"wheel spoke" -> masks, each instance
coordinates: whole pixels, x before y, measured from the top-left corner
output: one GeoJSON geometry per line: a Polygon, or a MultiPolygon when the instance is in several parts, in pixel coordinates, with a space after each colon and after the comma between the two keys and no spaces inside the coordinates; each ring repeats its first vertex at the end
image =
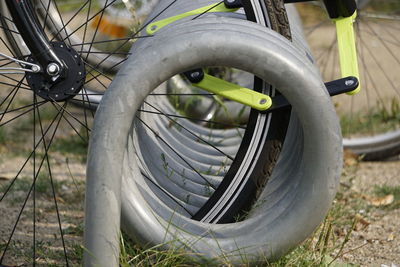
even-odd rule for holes
{"type": "MultiPolygon", "coordinates": [[[[0,259],[0,263],[1,265],[3,261],[10,244],[13,237],[18,224],[20,222],[21,216],[26,206],[28,200],[31,194],[34,187],[39,174],[45,160],[45,156],[46,156],[48,151],[46,149],[45,154],[45,155],[42,159],[39,165],[38,170],[34,175],[34,179],[32,185],[31,185],[26,197],[25,198],[22,206],[19,212],[15,223],[14,224],[6,245],[3,251],[2,257],[0,259]]],[[[57,124],[57,125],[54,130],[50,141],[49,144],[51,144],[56,132],[62,117],[63,116],[59,116],[58,117],[59,113],[55,118],[59,117],[57,124]]],[[[36,148],[38,147],[39,143],[34,148],[30,156],[27,160],[28,161],[31,156],[35,154],[36,148]]],[[[0,201],[4,199],[5,194],[9,191],[6,191],[6,192],[3,196],[0,201]]],[[[39,142],[41,143],[44,138],[43,136],[39,142]]],[[[14,183],[18,176],[14,179],[12,184],[14,183]]],[[[19,173],[23,171],[21,169],[21,171],[19,173]]],[[[25,162],[24,167],[26,164],[25,162]]]]}
{"type": "MultiPolygon", "coordinates": [[[[86,25],[96,17],[103,12],[104,12],[105,9],[110,6],[115,2],[118,0],[112,0],[112,2],[108,4],[101,10],[97,12],[93,15],[85,22],[66,36],[63,40],[64,41],[68,38],[74,34],[79,30],[86,25]]],[[[89,1],[91,0],[86,0],[89,1]]]]}
{"type": "Polygon", "coordinates": [[[400,92],[399,90],[393,82],[391,78],[390,78],[382,65],[383,64],[380,64],[378,59],[374,53],[371,50],[369,46],[365,41],[361,41],[361,42],[366,49],[372,60],[373,58],[373,60],[380,71],[384,76],[387,81],[391,86],[394,90],[398,96],[400,96],[400,92]]]}
{"type": "Polygon", "coordinates": [[[150,178],[150,175],[141,170],[141,174],[150,182],[161,191],[169,198],[172,200],[180,207],[192,217],[195,215],[188,210],[188,209],[183,206],[177,198],[170,193],[157,183],[154,179],[150,178]]]}
{"type": "MultiPolygon", "coordinates": [[[[93,35],[91,43],[89,46],[89,51],[86,56],[85,61],[87,61],[88,57],[93,46],[93,42],[94,42],[98,33],[99,28],[103,18],[105,10],[105,7],[104,7],[100,15],[99,21],[97,23],[96,28],[93,35]]],[[[105,0],[104,6],[108,6],[107,5],[107,2],[110,0],[105,0]]]]}
{"type": "MultiPolygon", "coordinates": [[[[66,114],[63,114],[63,118],[68,124],[75,133],[76,134],[81,138],[84,143],[88,143],[88,138],[86,139],[82,136],[76,128],[65,115],[66,114]]],[[[55,109],[57,109],[58,112],[61,112],[62,110],[62,108],[58,109],[56,105],[53,105],[55,109]]],[[[85,128],[86,131],[89,131],[88,128],[85,128]]],[[[65,111],[67,110],[63,110],[65,111]]],[[[62,112],[64,113],[66,112],[62,112]]]]}
{"type": "MultiPolygon", "coordinates": [[[[82,59],[82,52],[84,49],[84,44],[86,40],[87,31],[88,25],[86,22],[85,24],[83,36],[81,47],[79,54],[81,57],[82,59]]],[[[90,0],[89,5],[86,15],[86,21],[89,21],[89,16],[91,11],[92,5],[92,0],[91,2],[90,0]]],[[[75,45],[74,43],[73,45],[75,45]]]]}
{"type": "Polygon", "coordinates": [[[6,114],[11,113],[25,109],[29,107],[32,107],[37,105],[40,106],[48,101],[42,101],[35,104],[30,104],[16,108],[15,109],[9,110],[5,112],[0,112],[0,115],[4,116],[2,115],[6,114]]]}
{"type": "Polygon", "coordinates": [[[208,12],[224,3],[224,1],[221,1],[217,3],[203,12],[199,14],[193,18],[191,19],[193,20],[197,19],[208,13],[208,12]]]}
{"type": "Polygon", "coordinates": [[[224,156],[228,158],[233,161],[235,159],[228,155],[217,147],[206,140],[200,136],[195,134],[194,132],[190,130],[186,127],[181,124],[176,120],[173,119],[156,107],[147,101],[144,101],[144,103],[163,115],[163,116],[167,117],[170,122],[177,125],[181,128],[183,129],[200,141],[205,144],[206,144],[214,149],[220,153],[224,156]]]}
{"type": "MultiPolygon", "coordinates": [[[[20,83],[14,88],[16,88],[15,92],[13,89],[12,91],[14,91],[14,92],[3,113],[2,112],[2,116],[0,118],[0,123],[1,123],[3,119],[5,115],[6,113],[7,115],[8,110],[10,107],[18,92],[20,88],[20,83]]],[[[2,126],[1,124],[0,125],[2,126]]]]}
{"type": "MultiPolygon", "coordinates": [[[[67,252],[64,237],[64,232],[63,234],[61,219],[57,201],[53,178],[49,160],[48,152],[51,144],[54,137],[54,134],[53,136],[49,143],[49,146],[46,145],[46,141],[44,132],[41,118],[40,111],[41,110],[37,109],[37,113],[40,127],[41,134],[43,139],[43,145],[46,152],[45,155],[46,160],[47,164],[50,181],[51,185],[53,198],[58,222],[59,230],[63,247],[64,256],[65,260],[66,266],[69,266],[67,255],[67,252]]],[[[60,112],[62,117],[64,112],[60,112]]],[[[35,102],[37,101],[35,95],[35,102]]],[[[55,130],[56,132],[57,128],[57,126],[55,130]]]]}
{"type": "MultiPolygon", "coordinates": [[[[45,7],[46,13],[45,11],[45,16],[42,28],[43,32],[47,31],[46,30],[48,16],[50,8],[51,1],[48,1],[48,4],[46,8],[45,7]]],[[[41,5],[44,7],[44,5],[42,1],[43,0],[40,0],[41,5]]]]}
{"type": "MultiPolygon", "coordinates": [[[[74,115],[70,112],[64,107],[59,104],[58,102],[53,99],[51,103],[52,103],[55,108],[57,109],[56,106],[57,106],[61,109],[71,117],[82,126],[90,132],[91,130],[90,128],[81,121],[74,115]]],[[[68,102],[65,103],[68,104],[68,102]]]]}
{"type": "MultiPolygon", "coordinates": [[[[32,177],[34,181],[33,182],[33,197],[32,195],[33,201],[33,251],[32,260],[34,267],[36,264],[36,184],[35,180],[36,174],[36,151],[35,147],[36,137],[36,108],[37,104],[35,94],[32,94],[33,102],[35,107],[33,111],[33,123],[32,121],[33,127],[33,143],[32,141],[33,147],[33,164],[32,177]]],[[[45,138],[43,138],[43,143],[45,142],[45,138]]]]}
{"type": "MultiPolygon", "coordinates": [[[[115,68],[123,63],[128,59],[126,58],[123,59],[119,62],[114,64],[114,65],[107,69],[109,71],[113,70],[115,68]]],[[[86,83],[87,84],[99,77],[103,75],[104,74],[96,74],[98,75],[94,75],[93,78],[89,79],[86,83]]],[[[94,71],[98,71],[96,70],[100,67],[98,65],[94,67],[90,67],[93,69],[87,73],[90,74],[94,71]]]]}
{"type": "Polygon", "coordinates": [[[162,115],[168,117],[174,118],[187,119],[192,121],[203,122],[211,124],[220,125],[226,127],[234,128],[247,129],[243,125],[226,123],[215,121],[210,120],[200,119],[184,116],[177,115],[173,114],[168,114],[160,112],[151,111],[142,109],[137,110],[140,112],[149,113],[147,114],[162,115]]]}
{"type": "MultiPolygon", "coordinates": [[[[42,136],[36,143],[36,144],[33,150],[28,156],[27,158],[22,165],[22,166],[19,170],[16,175],[13,179],[8,186],[0,199],[0,203],[5,198],[8,192],[9,192],[24,169],[26,165],[29,161],[33,155],[35,151],[39,146],[42,142],[44,137],[42,136]]],[[[53,118],[51,122],[47,128],[45,132],[45,136],[49,132],[51,128],[56,121],[60,114],[63,114],[60,112],[53,118]]],[[[34,107],[31,111],[32,111],[36,108],[34,107]]],[[[39,103],[38,106],[40,106],[39,103]]]]}
{"type": "MultiPolygon", "coordinates": [[[[49,1],[53,1],[54,5],[59,17],[62,24],[62,28],[54,35],[57,36],[61,34],[62,30],[63,31],[65,32],[66,38],[63,39],[61,36],[60,41],[62,40],[64,43],[67,39],[70,46],[71,45],[72,45],[70,38],[69,39],[70,35],[68,34],[66,26],[72,21],[87,4],[90,0],[87,0],[77,11],[67,23],[65,25],[61,14],[58,8],[57,4],[55,0],[51,0],[49,1]]],[[[51,40],[54,40],[54,36],[53,39],[51,40]]]]}
{"type": "MultiPolygon", "coordinates": [[[[175,0],[172,2],[166,7],[157,14],[148,22],[139,29],[134,33],[131,35],[131,39],[126,40],[120,45],[115,49],[114,48],[113,53],[118,51],[127,44],[130,40],[136,36],[150,24],[155,20],[163,13],[176,3],[179,0],[175,0]]],[[[95,69],[99,68],[101,64],[105,62],[111,55],[111,54],[102,59],[96,66],[94,66],[95,69]]],[[[124,60],[118,63],[117,65],[121,64],[125,59],[124,60]]],[[[112,68],[116,66],[115,64],[112,68]]]]}
{"type": "Polygon", "coordinates": [[[156,138],[160,140],[175,154],[192,170],[198,175],[200,176],[200,178],[206,182],[208,186],[209,186],[215,190],[216,190],[216,187],[211,183],[197,170],[178,152],[165,140],[153,129],[145,122],[138,116],[135,117],[148,129],[153,133],[156,138]]]}

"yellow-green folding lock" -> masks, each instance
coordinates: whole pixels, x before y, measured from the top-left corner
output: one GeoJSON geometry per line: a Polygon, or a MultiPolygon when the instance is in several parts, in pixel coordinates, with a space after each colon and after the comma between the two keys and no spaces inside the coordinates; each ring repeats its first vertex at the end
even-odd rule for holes
{"type": "MultiPolygon", "coordinates": [[[[356,47],[356,41],[353,27],[353,23],[355,20],[357,15],[356,11],[352,16],[346,17],[341,17],[332,20],[335,22],[337,34],[338,48],[340,61],[341,73],[342,77],[354,76],[359,79],[360,75],[359,74],[358,61],[356,47]]],[[[361,84],[356,89],[348,93],[349,95],[353,95],[359,92],[361,88],[361,84]]]]}

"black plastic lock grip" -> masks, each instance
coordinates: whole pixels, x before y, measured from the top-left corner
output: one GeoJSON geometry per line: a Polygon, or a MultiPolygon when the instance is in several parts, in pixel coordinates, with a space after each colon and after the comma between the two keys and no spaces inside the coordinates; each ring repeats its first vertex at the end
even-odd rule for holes
{"type": "Polygon", "coordinates": [[[242,1],[240,0],[224,0],[224,4],[226,8],[239,8],[243,7],[242,1]]]}
{"type": "Polygon", "coordinates": [[[348,17],[352,16],[357,9],[357,4],[355,0],[324,0],[324,3],[326,7],[328,13],[331,19],[335,19],[341,17],[348,17]]]}
{"type": "Polygon", "coordinates": [[[201,69],[195,69],[193,70],[189,70],[191,71],[184,72],[185,77],[192,83],[197,83],[201,82],[204,78],[204,71],[201,69]]]}

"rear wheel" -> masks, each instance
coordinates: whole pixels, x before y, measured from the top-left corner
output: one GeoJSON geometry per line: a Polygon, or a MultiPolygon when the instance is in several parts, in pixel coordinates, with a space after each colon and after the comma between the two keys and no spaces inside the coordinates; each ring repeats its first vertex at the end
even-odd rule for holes
{"type": "MultiPolygon", "coordinates": [[[[397,71],[400,67],[399,46],[400,42],[398,37],[400,14],[400,3],[395,0],[364,0],[358,2],[357,18],[354,25],[355,29],[359,62],[361,86],[361,92],[357,95],[352,97],[344,96],[338,96],[334,98],[338,113],[341,119],[342,128],[344,137],[344,147],[352,150],[356,153],[364,156],[365,160],[378,160],[398,154],[400,150],[400,82],[397,71]]],[[[340,77],[336,40],[334,25],[330,22],[321,6],[310,4],[300,4],[299,9],[303,15],[306,34],[317,63],[320,67],[324,79],[328,81],[340,77]]]]}

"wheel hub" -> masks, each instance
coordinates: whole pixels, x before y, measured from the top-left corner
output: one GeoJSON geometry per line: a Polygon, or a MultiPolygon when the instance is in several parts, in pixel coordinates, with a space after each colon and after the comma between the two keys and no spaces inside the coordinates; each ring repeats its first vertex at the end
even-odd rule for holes
{"type": "MultiPolygon", "coordinates": [[[[65,67],[65,77],[60,77],[54,81],[49,81],[47,77],[42,73],[32,73],[27,75],[27,80],[29,85],[34,92],[43,99],[58,102],[70,99],[77,95],[81,90],[84,84],[86,75],[85,67],[81,59],[81,58],[75,50],[67,46],[64,43],[56,42],[51,43],[58,57],[64,62],[65,67]]],[[[48,74],[56,73],[57,66],[52,62],[46,69],[48,74]]],[[[30,62],[35,62],[31,56],[28,60],[30,62]]],[[[57,78],[57,76],[53,77],[57,78]]]]}

